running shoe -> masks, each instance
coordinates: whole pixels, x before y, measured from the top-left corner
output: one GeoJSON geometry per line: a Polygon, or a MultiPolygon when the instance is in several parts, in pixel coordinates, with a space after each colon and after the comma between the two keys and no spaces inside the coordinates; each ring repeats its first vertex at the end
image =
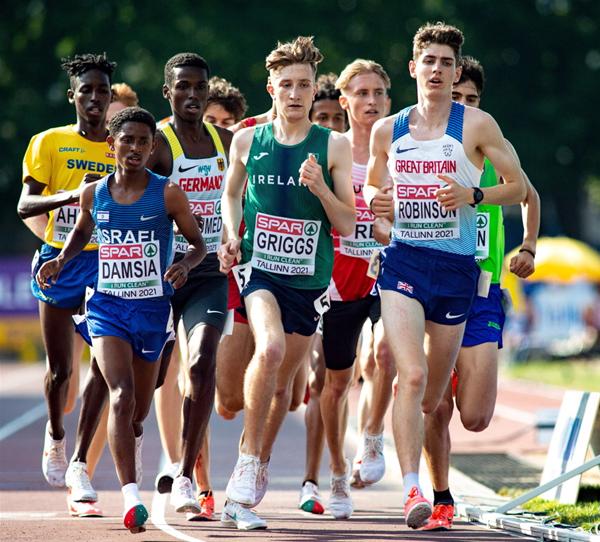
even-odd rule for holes
{"type": "Polygon", "coordinates": [[[385,461],[383,453],[383,433],[376,435],[370,435],[365,432],[363,450],[359,471],[361,481],[366,485],[370,485],[379,481],[383,478],[385,471],[385,461]]]}
{"type": "Polygon", "coordinates": [[[257,479],[260,466],[260,461],[258,457],[245,454],[240,454],[233,472],[228,482],[226,489],[226,495],[228,500],[245,505],[253,506],[256,501],[256,497],[257,479]]]}
{"type": "Polygon", "coordinates": [[[157,492],[161,494],[170,493],[172,487],[173,481],[177,474],[179,470],[179,463],[170,463],[166,464],[164,468],[158,473],[155,479],[155,487],[157,492]]]}
{"type": "Polygon", "coordinates": [[[226,527],[232,527],[241,530],[267,529],[267,525],[266,521],[259,517],[250,509],[243,506],[239,503],[227,500],[224,506],[221,516],[221,524],[226,527]]]}
{"type": "Polygon", "coordinates": [[[314,514],[323,514],[324,509],[318,489],[317,485],[307,480],[302,487],[300,494],[299,509],[314,514]]]}
{"type": "Polygon", "coordinates": [[[201,512],[201,508],[193,493],[192,481],[188,478],[184,476],[177,476],[173,482],[170,498],[170,503],[178,513],[188,512],[197,514],[201,512]]]}
{"type": "Polygon", "coordinates": [[[86,462],[72,461],[68,467],[65,476],[65,481],[69,494],[68,500],[75,502],[96,502],[98,499],[96,491],[93,488],[89,479],[86,462]]]}
{"type": "Polygon", "coordinates": [[[209,521],[214,519],[214,510],[215,506],[212,491],[207,492],[209,493],[198,494],[198,500],[200,508],[200,512],[196,514],[194,513],[187,513],[186,517],[188,521],[209,521]]]}
{"type": "Polygon", "coordinates": [[[454,510],[454,506],[451,504],[438,504],[433,506],[433,511],[428,521],[420,530],[438,531],[439,530],[450,530],[453,524],[454,510]]]}
{"type": "Polygon", "coordinates": [[[53,487],[65,487],[65,474],[68,467],[68,463],[66,455],[66,438],[59,440],[55,440],[51,437],[49,432],[50,426],[49,420],[46,425],[44,443],[42,462],[42,468],[43,474],[48,483],[53,487]]]}
{"type": "Polygon", "coordinates": [[[143,475],[142,454],[143,434],[138,437],[135,437],[135,466],[136,484],[141,488],[142,479],[143,475]]]}
{"type": "Polygon", "coordinates": [[[331,486],[331,492],[329,502],[329,511],[335,519],[349,519],[353,511],[353,504],[350,495],[350,487],[348,478],[348,474],[350,470],[350,464],[347,462],[346,470],[343,475],[339,476],[332,475],[330,480],[331,486]]]}
{"type": "Polygon", "coordinates": [[[138,503],[126,511],[123,516],[123,521],[124,525],[131,533],[135,534],[143,532],[146,530],[144,525],[148,518],[148,514],[147,510],[143,504],[138,503]]]}
{"type": "Polygon", "coordinates": [[[417,486],[413,486],[410,491],[407,499],[404,505],[404,512],[405,522],[407,526],[413,529],[417,529],[423,526],[428,520],[432,513],[432,507],[428,500],[422,495],[417,486]]]}
{"type": "Polygon", "coordinates": [[[268,473],[269,460],[260,463],[256,479],[255,496],[255,501],[252,506],[252,508],[258,506],[263,499],[266,493],[269,481],[269,471],[268,473]]]}
{"type": "Polygon", "coordinates": [[[103,513],[96,502],[77,502],[70,499],[70,496],[67,497],[68,510],[69,514],[74,517],[86,518],[95,517],[103,517],[103,513]]]}

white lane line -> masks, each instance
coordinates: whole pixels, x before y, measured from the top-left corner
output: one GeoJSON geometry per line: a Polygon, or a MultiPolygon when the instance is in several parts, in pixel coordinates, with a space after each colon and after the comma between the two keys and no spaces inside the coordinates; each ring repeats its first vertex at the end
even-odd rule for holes
{"type": "Polygon", "coordinates": [[[26,427],[40,418],[46,415],[47,411],[45,401],[40,403],[28,411],[1,427],[0,428],[0,442],[26,427]]]}

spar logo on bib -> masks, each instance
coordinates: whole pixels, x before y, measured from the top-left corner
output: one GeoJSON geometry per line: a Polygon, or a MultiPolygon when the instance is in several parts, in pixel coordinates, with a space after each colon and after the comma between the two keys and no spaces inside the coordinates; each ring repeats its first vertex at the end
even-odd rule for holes
{"type": "MultiPolygon", "coordinates": [[[[223,223],[221,212],[221,202],[219,198],[215,200],[189,201],[189,204],[192,214],[201,216],[203,220],[202,225],[202,234],[207,247],[207,253],[216,253],[222,239],[223,223]]],[[[182,234],[178,234],[174,236],[174,252],[185,253],[190,245],[182,234]]]]}
{"type": "Polygon", "coordinates": [[[289,218],[257,213],[253,243],[252,266],[262,270],[285,275],[314,275],[315,259],[321,223],[320,221],[289,218]]]}

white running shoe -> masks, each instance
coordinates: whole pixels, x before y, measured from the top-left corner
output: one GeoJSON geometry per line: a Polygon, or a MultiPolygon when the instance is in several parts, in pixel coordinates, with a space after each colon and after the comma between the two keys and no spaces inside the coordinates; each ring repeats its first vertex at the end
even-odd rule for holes
{"type": "Polygon", "coordinates": [[[302,487],[300,492],[299,509],[314,514],[323,514],[324,509],[317,485],[307,480],[302,487]]]}
{"type": "Polygon", "coordinates": [[[171,492],[172,485],[175,478],[179,470],[179,463],[167,463],[163,469],[158,473],[155,479],[155,487],[158,493],[162,494],[171,492]]]}
{"type": "Polygon", "coordinates": [[[359,471],[360,473],[360,478],[365,485],[371,485],[381,480],[385,473],[385,459],[383,453],[383,433],[376,435],[369,435],[366,431],[364,434],[364,441],[363,452],[359,471]]]}
{"type": "Polygon", "coordinates": [[[228,500],[245,505],[253,506],[256,501],[256,494],[257,478],[260,465],[260,461],[258,457],[245,454],[240,454],[233,472],[226,487],[226,495],[228,500]]]}
{"type": "Polygon", "coordinates": [[[142,481],[143,475],[142,452],[143,438],[143,434],[138,437],[135,437],[135,469],[136,483],[140,488],[142,481]]]}
{"type": "Polygon", "coordinates": [[[268,473],[269,460],[260,463],[256,479],[255,494],[255,501],[252,506],[252,508],[258,506],[263,499],[266,493],[269,481],[269,471],[268,473]]]}
{"type": "Polygon", "coordinates": [[[75,502],[96,502],[98,499],[96,491],[93,488],[89,479],[86,462],[72,461],[69,465],[65,475],[65,481],[66,485],[69,490],[69,500],[75,502]]]}
{"type": "Polygon", "coordinates": [[[198,514],[201,510],[198,502],[194,495],[192,483],[190,479],[184,476],[178,476],[173,481],[170,499],[170,503],[178,513],[191,512],[198,514]]]}
{"type": "Polygon", "coordinates": [[[335,519],[349,519],[353,511],[353,504],[350,495],[350,487],[348,478],[350,469],[350,465],[348,461],[344,475],[336,476],[332,475],[330,480],[331,486],[331,492],[329,502],[329,511],[335,519]]]}
{"type": "Polygon", "coordinates": [[[223,526],[236,528],[240,530],[245,530],[266,529],[267,525],[266,521],[259,517],[250,509],[243,506],[239,503],[227,500],[223,508],[221,516],[221,523],[223,526]]]}
{"type": "Polygon", "coordinates": [[[65,487],[65,474],[68,467],[68,463],[66,455],[66,438],[59,440],[54,440],[49,434],[50,422],[48,421],[46,425],[44,443],[42,462],[42,469],[44,477],[51,486],[56,487],[65,487]]]}

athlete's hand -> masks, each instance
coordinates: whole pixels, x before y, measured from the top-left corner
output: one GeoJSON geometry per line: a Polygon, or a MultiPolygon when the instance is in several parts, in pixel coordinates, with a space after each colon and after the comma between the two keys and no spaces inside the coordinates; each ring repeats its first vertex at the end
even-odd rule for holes
{"type": "Polygon", "coordinates": [[[509,266],[510,271],[520,278],[526,278],[530,276],[535,270],[535,264],[534,257],[530,253],[523,251],[512,257],[510,261],[509,266]]]}
{"type": "Polygon", "coordinates": [[[64,266],[62,258],[57,257],[44,263],[37,272],[35,279],[40,288],[45,289],[49,288],[52,284],[56,283],[64,266]]]}
{"type": "Polygon", "coordinates": [[[439,179],[447,183],[446,186],[436,191],[437,201],[442,205],[445,210],[450,211],[455,210],[466,205],[473,203],[473,190],[458,184],[453,178],[443,175],[438,175],[439,179]]]}
{"type": "Polygon", "coordinates": [[[386,220],[390,222],[394,222],[394,216],[393,187],[392,185],[388,185],[379,189],[371,202],[371,209],[375,216],[386,220]]]}
{"type": "Polygon", "coordinates": [[[220,246],[217,252],[217,256],[219,260],[221,272],[227,274],[240,258],[240,247],[241,243],[240,240],[235,239],[231,239],[220,246]]]}
{"type": "Polygon", "coordinates": [[[170,282],[173,288],[177,289],[183,286],[187,281],[188,274],[190,269],[188,265],[182,261],[174,263],[168,267],[163,277],[165,281],[170,282]]]}
{"type": "Polygon", "coordinates": [[[328,189],[323,176],[322,168],[313,154],[309,154],[309,156],[301,165],[299,172],[299,181],[306,186],[311,192],[313,194],[318,197],[322,196],[328,189]]]}
{"type": "Polygon", "coordinates": [[[381,218],[377,217],[373,224],[373,236],[376,241],[381,244],[385,246],[389,245],[390,241],[390,237],[392,225],[387,218],[381,218]]]}

